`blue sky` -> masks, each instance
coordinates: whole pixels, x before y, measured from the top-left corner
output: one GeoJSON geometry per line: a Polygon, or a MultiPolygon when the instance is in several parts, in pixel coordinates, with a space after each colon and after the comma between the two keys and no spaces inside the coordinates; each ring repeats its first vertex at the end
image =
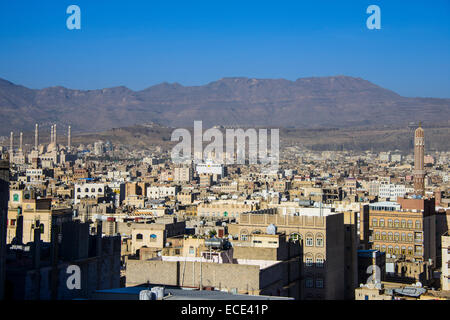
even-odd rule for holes
{"type": "Polygon", "coordinates": [[[156,1],[50,0],[0,1],[0,77],[34,89],[58,85],[76,89],[94,89],[123,85],[137,91],[161,82],[176,82],[186,85],[201,85],[224,77],[241,76],[259,78],[284,78],[292,80],[303,77],[338,75],[361,77],[406,96],[450,97],[450,0],[328,1],[323,0],[307,1],[248,1],[242,0],[176,1],[162,0],[156,1]],[[76,3],[81,9],[81,30],[67,30],[66,25],[66,7],[76,3]],[[369,30],[366,26],[366,7],[376,3],[381,9],[381,30],[369,30]]]}

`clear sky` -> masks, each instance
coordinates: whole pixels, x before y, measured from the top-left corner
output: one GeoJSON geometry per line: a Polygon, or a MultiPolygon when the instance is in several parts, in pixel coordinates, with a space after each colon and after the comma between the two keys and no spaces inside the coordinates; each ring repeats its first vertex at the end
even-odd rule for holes
{"type": "Polygon", "coordinates": [[[361,77],[406,96],[450,97],[450,0],[421,1],[417,0],[358,1],[344,0],[273,1],[219,0],[200,1],[141,0],[114,1],[98,0],[2,0],[0,4],[0,77],[32,88],[40,88],[59,85],[75,89],[95,89],[123,85],[137,91],[161,82],[177,82],[184,85],[200,85],[226,77],[283,78],[294,80],[301,77],[343,75],[361,77]],[[75,4],[81,8],[81,30],[68,30],[66,26],[67,6],[75,4]],[[370,30],[365,26],[368,15],[365,8],[376,3],[381,9],[381,30],[370,30]]]}

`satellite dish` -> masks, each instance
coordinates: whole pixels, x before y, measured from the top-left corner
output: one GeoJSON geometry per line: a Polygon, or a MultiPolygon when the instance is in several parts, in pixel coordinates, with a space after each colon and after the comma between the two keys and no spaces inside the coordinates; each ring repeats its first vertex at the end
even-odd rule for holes
{"type": "Polygon", "coordinates": [[[270,224],[267,228],[266,230],[267,234],[275,235],[277,230],[276,226],[274,224],[270,224]]]}

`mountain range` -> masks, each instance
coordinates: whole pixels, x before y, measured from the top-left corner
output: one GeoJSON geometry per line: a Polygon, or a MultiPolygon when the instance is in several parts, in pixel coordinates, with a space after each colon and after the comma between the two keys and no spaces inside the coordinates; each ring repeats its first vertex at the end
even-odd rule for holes
{"type": "Polygon", "coordinates": [[[282,79],[258,79],[239,77],[225,78],[200,86],[186,86],[176,83],[162,83],[140,91],[134,91],[124,86],[93,90],[76,90],[58,86],[41,89],[32,89],[0,79],[0,110],[3,115],[0,119],[0,135],[8,135],[11,130],[33,131],[35,123],[39,123],[41,127],[55,123],[61,128],[71,125],[73,132],[96,132],[114,128],[152,122],[171,127],[193,127],[193,120],[203,120],[203,128],[220,125],[307,128],[341,128],[388,125],[405,125],[411,122],[421,121],[429,123],[450,123],[450,99],[404,97],[390,90],[383,88],[364,79],[345,76],[302,78],[293,81],[282,79]]]}

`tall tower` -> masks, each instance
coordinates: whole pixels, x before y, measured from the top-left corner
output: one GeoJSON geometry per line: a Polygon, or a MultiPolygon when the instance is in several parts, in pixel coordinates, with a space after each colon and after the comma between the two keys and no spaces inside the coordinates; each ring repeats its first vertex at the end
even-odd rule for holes
{"type": "Polygon", "coordinates": [[[57,141],[56,126],[56,124],[54,124],[53,129],[54,127],[54,131],[53,135],[54,141],[53,141],[56,147],[57,141]]]}
{"type": "Polygon", "coordinates": [[[54,128],[52,124],[51,126],[51,130],[50,143],[53,143],[54,139],[54,132],[53,128],[54,128]]]}
{"type": "Polygon", "coordinates": [[[23,150],[23,132],[20,132],[19,147],[19,152],[22,152],[23,150]]]}
{"type": "Polygon", "coordinates": [[[69,124],[68,129],[68,144],[67,146],[69,151],[71,147],[71,127],[69,124]]]}
{"type": "Polygon", "coordinates": [[[13,137],[14,135],[12,131],[11,130],[10,137],[10,153],[13,153],[13,139],[14,139],[13,137]]]}
{"type": "Polygon", "coordinates": [[[38,128],[38,124],[36,124],[35,127],[35,150],[38,150],[39,138],[38,128]]]}
{"type": "Polygon", "coordinates": [[[424,131],[419,123],[419,127],[415,130],[414,137],[414,185],[415,194],[423,196],[425,194],[424,179],[425,174],[424,165],[424,131]]]}

